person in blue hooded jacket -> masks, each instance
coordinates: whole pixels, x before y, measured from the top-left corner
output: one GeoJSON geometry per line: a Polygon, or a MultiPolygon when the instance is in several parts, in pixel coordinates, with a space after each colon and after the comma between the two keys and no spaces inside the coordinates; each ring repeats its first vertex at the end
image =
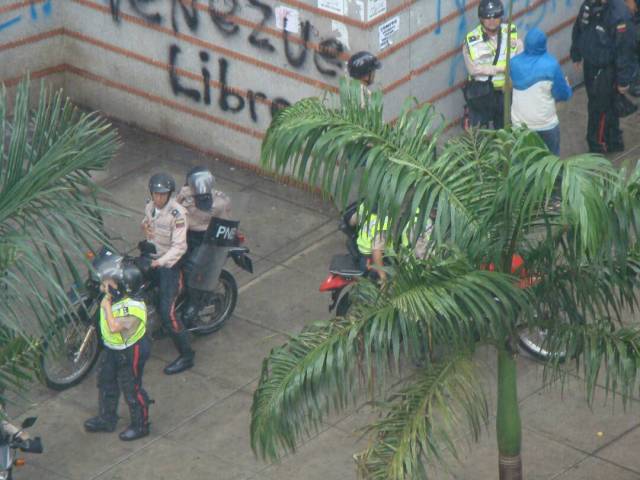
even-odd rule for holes
{"type": "Polygon", "coordinates": [[[510,62],[510,71],[513,88],[511,115],[513,124],[517,126],[526,126],[530,129],[537,132],[552,153],[559,156],[560,148],[560,134],[559,121],[556,111],[555,101],[567,101],[572,95],[572,90],[565,77],[557,60],[547,52],[547,37],[539,28],[532,28],[525,37],[525,43],[524,52],[512,58],[510,62]]]}

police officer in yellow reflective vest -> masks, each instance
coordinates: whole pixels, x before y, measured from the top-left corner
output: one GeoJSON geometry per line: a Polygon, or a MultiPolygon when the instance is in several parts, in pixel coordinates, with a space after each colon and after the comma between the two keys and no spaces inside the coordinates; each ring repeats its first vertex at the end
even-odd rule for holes
{"type": "Polygon", "coordinates": [[[481,0],[478,7],[479,25],[467,34],[462,49],[464,60],[470,80],[475,80],[479,82],[491,81],[494,89],[489,96],[482,97],[484,101],[473,101],[467,97],[470,126],[475,127],[479,126],[489,128],[491,123],[494,129],[503,128],[503,104],[504,98],[503,94],[507,56],[507,48],[511,49],[511,57],[522,52],[523,46],[518,37],[515,25],[512,25],[510,34],[507,33],[508,25],[501,22],[504,15],[504,8],[501,0],[481,0]]]}
{"type": "MultiPolygon", "coordinates": [[[[376,211],[370,212],[365,222],[361,226],[358,232],[356,243],[360,256],[360,265],[361,269],[366,270],[372,267],[382,282],[386,282],[386,273],[383,269],[384,265],[384,255],[392,253],[392,245],[387,241],[388,221],[387,217],[381,223],[376,211]]],[[[353,215],[349,221],[351,226],[356,226],[365,213],[364,205],[360,205],[358,211],[353,215]]],[[[404,231],[401,240],[401,246],[406,248],[409,244],[409,237],[404,231]]]]}
{"type": "MultiPolygon", "coordinates": [[[[378,215],[374,212],[370,212],[368,217],[359,230],[357,237],[357,245],[360,255],[360,266],[362,270],[366,270],[370,267],[374,268],[376,273],[383,283],[386,279],[386,274],[382,268],[384,265],[383,261],[386,242],[386,232],[388,228],[388,222],[386,217],[381,225],[378,221],[378,215]]],[[[360,205],[358,211],[353,215],[349,221],[350,225],[354,227],[358,224],[365,212],[364,205],[360,205]]]]}
{"type": "Polygon", "coordinates": [[[144,366],[150,354],[150,342],[146,334],[147,313],[145,303],[134,298],[142,284],[141,272],[134,266],[125,264],[118,272],[114,272],[113,278],[102,278],[101,290],[104,294],[100,310],[100,333],[105,347],[100,356],[98,369],[99,414],[83,423],[87,432],[114,432],[118,421],[117,409],[121,390],[129,409],[131,420],[127,429],[120,433],[119,438],[124,441],[136,440],[149,434],[148,408],[149,398],[142,386],[142,378],[144,366]]]}

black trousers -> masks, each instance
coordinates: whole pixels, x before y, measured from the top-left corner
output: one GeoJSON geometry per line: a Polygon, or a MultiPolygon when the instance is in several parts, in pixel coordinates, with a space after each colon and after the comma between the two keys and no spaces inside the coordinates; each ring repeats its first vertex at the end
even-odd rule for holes
{"type": "Polygon", "coordinates": [[[469,113],[469,123],[471,127],[490,128],[497,130],[504,127],[504,93],[500,90],[496,90],[492,107],[486,110],[476,110],[471,107],[471,105],[468,105],[469,113]]]}
{"type": "Polygon", "coordinates": [[[183,287],[183,274],[181,270],[181,262],[179,262],[171,268],[163,267],[155,268],[155,273],[159,288],[158,313],[164,328],[168,331],[180,355],[186,357],[193,357],[193,351],[190,345],[189,334],[185,329],[181,320],[176,313],[176,302],[179,294],[183,287]]]}
{"type": "Polygon", "coordinates": [[[584,78],[588,102],[588,122],[586,139],[591,152],[604,153],[613,150],[619,151],[624,149],[623,139],[619,119],[614,109],[613,104],[615,84],[615,78],[613,66],[605,67],[598,67],[584,61],[584,78]]]}
{"type": "Polygon", "coordinates": [[[101,396],[101,414],[108,420],[112,421],[117,418],[117,407],[120,393],[122,393],[131,413],[131,424],[140,427],[148,423],[148,412],[149,398],[142,385],[142,378],[145,364],[150,354],[150,342],[146,335],[133,345],[122,350],[104,348],[99,359],[97,383],[101,396]]]}
{"type": "Polygon", "coordinates": [[[183,287],[183,277],[180,266],[177,264],[170,268],[166,267],[156,268],[154,273],[159,287],[158,313],[165,329],[173,335],[182,332],[184,328],[175,311],[176,302],[178,295],[183,287]]]}

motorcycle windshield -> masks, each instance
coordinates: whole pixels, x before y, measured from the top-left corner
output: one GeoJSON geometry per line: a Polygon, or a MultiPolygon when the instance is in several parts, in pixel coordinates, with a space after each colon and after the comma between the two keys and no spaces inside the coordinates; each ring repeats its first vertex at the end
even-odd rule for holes
{"type": "Polygon", "coordinates": [[[13,460],[13,453],[11,449],[8,444],[0,445],[0,471],[4,470],[8,470],[12,466],[13,460]]]}
{"type": "Polygon", "coordinates": [[[99,283],[106,278],[113,278],[118,279],[122,271],[122,266],[123,256],[122,256],[107,249],[103,249],[95,259],[92,264],[93,270],[91,274],[92,280],[96,281],[99,283]]]}

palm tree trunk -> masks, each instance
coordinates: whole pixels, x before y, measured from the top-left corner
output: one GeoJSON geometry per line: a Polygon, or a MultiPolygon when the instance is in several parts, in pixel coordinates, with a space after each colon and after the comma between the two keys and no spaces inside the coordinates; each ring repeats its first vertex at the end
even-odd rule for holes
{"type": "Polygon", "coordinates": [[[496,428],[499,454],[499,480],[522,480],[521,442],[521,424],[517,392],[517,376],[515,356],[505,349],[499,349],[498,354],[498,394],[496,428]]]}

